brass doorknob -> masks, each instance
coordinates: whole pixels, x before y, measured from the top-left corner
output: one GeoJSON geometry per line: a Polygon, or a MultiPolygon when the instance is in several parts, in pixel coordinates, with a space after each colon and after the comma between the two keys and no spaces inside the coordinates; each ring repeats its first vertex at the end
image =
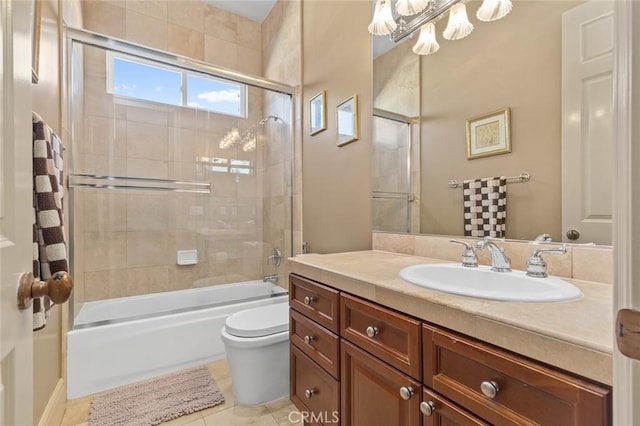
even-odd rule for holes
{"type": "Polygon", "coordinates": [[[69,298],[73,289],[73,278],[66,272],[63,271],[54,273],[47,281],[35,281],[32,272],[22,274],[18,290],[18,305],[20,310],[28,309],[31,305],[32,299],[44,296],[48,296],[54,304],[60,304],[66,302],[69,298]]]}

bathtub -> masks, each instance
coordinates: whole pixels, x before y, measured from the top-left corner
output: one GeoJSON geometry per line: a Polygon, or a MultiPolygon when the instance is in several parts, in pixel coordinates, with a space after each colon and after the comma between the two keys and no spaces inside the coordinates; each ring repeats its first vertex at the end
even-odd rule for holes
{"type": "Polygon", "coordinates": [[[288,298],[285,288],[260,281],[248,281],[237,283],[85,303],[76,317],[73,328],[67,335],[67,398],[72,399],[192,366],[204,364],[223,358],[225,354],[224,345],[221,339],[221,331],[227,316],[241,310],[269,304],[286,302],[288,298]]]}

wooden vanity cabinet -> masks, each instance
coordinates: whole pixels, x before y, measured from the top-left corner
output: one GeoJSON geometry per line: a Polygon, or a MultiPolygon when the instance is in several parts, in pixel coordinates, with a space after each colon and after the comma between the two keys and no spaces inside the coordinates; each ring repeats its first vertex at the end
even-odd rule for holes
{"type": "Polygon", "coordinates": [[[611,424],[611,390],[607,387],[600,386],[547,367],[511,353],[454,333],[423,325],[423,358],[424,384],[438,393],[492,424],[507,425],[529,425],[598,426],[611,424]]]}
{"type": "Polygon", "coordinates": [[[491,425],[460,408],[455,404],[443,397],[425,387],[423,389],[422,401],[420,403],[420,410],[422,414],[423,426],[489,426],[491,425]]]}

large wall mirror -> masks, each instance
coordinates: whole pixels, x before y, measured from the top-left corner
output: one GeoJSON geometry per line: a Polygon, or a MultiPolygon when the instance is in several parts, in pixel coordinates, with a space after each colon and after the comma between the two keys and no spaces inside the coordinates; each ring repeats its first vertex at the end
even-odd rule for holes
{"type": "Polygon", "coordinates": [[[513,1],[513,11],[503,19],[488,24],[474,18],[481,1],[467,2],[468,15],[476,29],[463,40],[448,41],[441,38],[448,17],[435,23],[440,50],[433,55],[419,56],[410,50],[416,38],[406,39],[381,54],[374,39],[373,80],[374,110],[372,171],[374,230],[447,235],[464,235],[462,187],[452,188],[448,182],[497,176],[516,177],[526,171],[531,177],[526,183],[514,178],[507,185],[506,239],[532,240],[541,234],[548,234],[557,241],[611,245],[612,183],[613,179],[612,96],[613,2],[604,1],[513,1]],[[510,110],[511,152],[473,158],[467,156],[467,120],[506,108],[510,110]]]}

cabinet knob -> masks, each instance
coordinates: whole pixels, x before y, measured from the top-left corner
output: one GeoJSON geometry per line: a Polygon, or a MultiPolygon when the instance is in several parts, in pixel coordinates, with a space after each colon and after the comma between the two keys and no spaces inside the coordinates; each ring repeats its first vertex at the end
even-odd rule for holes
{"type": "Polygon", "coordinates": [[[315,297],[311,296],[308,296],[304,297],[303,301],[305,305],[311,305],[316,300],[315,297]]]}
{"type": "Polygon", "coordinates": [[[378,327],[372,326],[370,326],[366,328],[366,333],[368,337],[372,338],[378,335],[379,331],[378,327]]]}
{"type": "Polygon", "coordinates": [[[404,386],[399,389],[399,392],[402,399],[406,401],[410,399],[414,395],[414,391],[412,387],[410,386],[404,386]]]}
{"type": "Polygon", "coordinates": [[[422,401],[420,404],[420,410],[424,416],[431,416],[434,412],[436,409],[434,402],[430,401],[422,401]]]}
{"type": "Polygon", "coordinates": [[[481,392],[487,397],[491,399],[493,399],[497,396],[499,389],[499,385],[494,381],[483,381],[481,384],[481,392]]]}
{"type": "Polygon", "coordinates": [[[305,396],[308,400],[309,399],[315,394],[315,389],[308,389],[306,390],[305,391],[305,396]]]}
{"type": "Polygon", "coordinates": [[[309,344],[314,340],[314,336],[310,335],[306,335],[305,337],[304,335],[304,341],[308,344],[309,344]]]}

